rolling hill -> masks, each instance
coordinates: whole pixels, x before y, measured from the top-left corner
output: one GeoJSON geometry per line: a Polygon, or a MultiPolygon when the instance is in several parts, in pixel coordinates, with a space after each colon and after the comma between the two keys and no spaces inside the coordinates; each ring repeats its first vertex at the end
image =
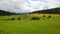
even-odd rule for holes
{"type": "Polygon", "coordinates": [[[60,14],[60,8],[53,8],[55,9],[51,9],[43,10],[34,11],[31,13],[38,13],[41,14],[39,13],[46,14],[60,14]]]}
{"type": "Polygon", "coordinates": [[[13,13],[6,11],[0,10],[0,16],[9,15],[15,14],[17,13],[13,13]]]}

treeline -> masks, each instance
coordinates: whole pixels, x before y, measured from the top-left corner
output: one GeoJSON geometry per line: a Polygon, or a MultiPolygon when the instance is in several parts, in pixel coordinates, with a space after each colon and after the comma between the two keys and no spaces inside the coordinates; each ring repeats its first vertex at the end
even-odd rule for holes
{"type": "Polygon", "coordinates": [[[10,15],[15,14],[17,13],[11,13],[7,11],[0,10],[0,16],[10,15]]]}
{"type": "Polygon", "coordinates": [[[33,13],[38,13],[41,14],[39,13],[46,14],[60,14],[60,8],[54,8],[54,9],[42,10],[40,10],[32,12],[33,13]]]}

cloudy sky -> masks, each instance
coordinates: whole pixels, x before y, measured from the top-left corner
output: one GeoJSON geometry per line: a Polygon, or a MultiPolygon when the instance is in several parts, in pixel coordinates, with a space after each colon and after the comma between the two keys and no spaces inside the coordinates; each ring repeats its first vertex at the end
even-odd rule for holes
{"type": "Polygon", "coordinates": [[[19,13],[26,12],[30,12],[38,10],[50,9],[53,8],[60,7],[60,0],[0,0],[0,9],[3,10],[13,12],[19,13]]]}

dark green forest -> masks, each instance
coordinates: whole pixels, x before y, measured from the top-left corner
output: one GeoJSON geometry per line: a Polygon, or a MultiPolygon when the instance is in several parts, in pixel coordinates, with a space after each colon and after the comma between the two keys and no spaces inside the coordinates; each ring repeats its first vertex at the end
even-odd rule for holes
{"type": "Polygon", "coordinates": [[[44,14],[60,14],[60,8],[54,8],[54,9],[42,10],[40,10],[32,12],[33,13],[38,13],[41,14],[39,13],[44,14]]]}

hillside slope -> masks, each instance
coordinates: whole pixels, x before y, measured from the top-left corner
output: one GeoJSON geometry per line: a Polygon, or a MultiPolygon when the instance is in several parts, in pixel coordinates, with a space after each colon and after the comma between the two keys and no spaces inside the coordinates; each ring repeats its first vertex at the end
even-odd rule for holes
{"type": "Polygon", "coordinates": [[[9,15],[15,14],[16,13],[11,13],[6,11],[0,10],[0,16],[9,15]]]}
{"type": "Polygon", "coordinates": [[[54,8],[54,9],[42,10],[40,10],[32,12],[33,13],[37,13],[48,14],[60,14],[60,8],[54,8]]]}

